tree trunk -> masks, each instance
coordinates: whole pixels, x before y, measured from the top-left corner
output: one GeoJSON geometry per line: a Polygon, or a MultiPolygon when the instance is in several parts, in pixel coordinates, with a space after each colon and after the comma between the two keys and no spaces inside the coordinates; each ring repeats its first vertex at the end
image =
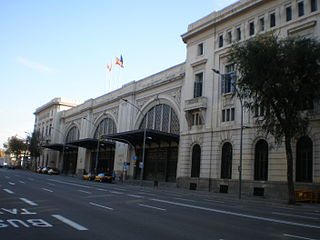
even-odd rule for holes
{"type": "Polygon", "coordinates": [[[287,160],[287,175],[288,193],[288,204],[294,204],[296,203],[295,196],[294,188],[293,173],[293,157],[291,145],[291,137],[287,136],[285,136],[285,145],[287,160]]]}

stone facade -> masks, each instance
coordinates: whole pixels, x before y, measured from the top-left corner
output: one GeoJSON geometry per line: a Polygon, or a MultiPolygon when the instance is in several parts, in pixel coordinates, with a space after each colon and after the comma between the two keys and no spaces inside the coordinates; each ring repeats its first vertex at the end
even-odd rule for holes
{"type": "MultiPolygon", "coordinates": [[[[142,121],[149,111],[162,104],[169,106],[179,119],[179,139],[177,159],[176,182],[177,187],[207,190],[217,192],[238,193],[239,187],[240,144],[241,138],[240,132],[241,126],[240,118],[241,112],[240,101],[227,89],[231,86],[224,85],[220,75],[214,73],[212,69],[219,70],[222,75],[234,71],[227,61],[228,52],[233,41],[246,41],[260,32],[272,31],[282,37],[297,35],[319,38],[320,32],[320,1],[306,0],[302,1],[262,0],[242,0],[220,11],[211,14],[189,25],[188,31],[181,36],[186,45],[187,55],[185,62],[141,80],[128,83],[119,89],[60,112],[54,118],[55,127],[66,136],[74,127],[79,130],[78,139],[94,138],[100,123],[107,118],[114,121],[117,133],[141,129],[142,121]]],[[[262,195],[268,197],[286,197],[286,158],[284,146],[276,146],[273,138],[262,134],[255,128],[255,116],[244,108],[244,120],[242,158],[242,187],[244,195],[262,195]],[[255,162],[257,148],[260,146],[267,162],[266,172],[262,167],[258,177],[255,162]]],[[[295,183],[297,188],[320,188],[320,106],[319,102],[315,107],[308,137],[311,141],[312,161],[312,181],[295,183]]],[[[116,142],[114,153],[114,171],[121,173],[125,164],[129,167],[125,170],[129,178],[134,178],[136,163],[133,158],[139,151],[129,144],[116,142]]],[[[90,170],[93,165],[93,150],[79,147],[76,156],[76,173],[90,170]]],[[[61,143],[65,142],[57,131],[53,131],[51,139],[61,143]]],[[[147,147],[166,148],[169,143],[150,143],[147,147]]],[[[36,128],[41,129],[39,118],[41,111],[36,110],[36,128]]],[[[62,151],[58,157],[52,160],[56,165],[61,167],[62,151]]],[[[293,144],[295,160],[299,143],[297,139],[293,144]]]]}

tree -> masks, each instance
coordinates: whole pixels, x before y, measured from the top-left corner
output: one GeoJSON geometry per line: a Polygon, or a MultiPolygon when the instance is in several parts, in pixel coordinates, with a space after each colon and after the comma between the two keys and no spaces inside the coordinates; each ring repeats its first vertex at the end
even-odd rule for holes
{"type": "Polygon", "coordinates": [[[239,92],[252,103],[250,107],[252,111],[258,107],[265,109],[265,113],[262,118],[258,118],[257,122],[260,129],[274,137],[277,144],[282,144],[283,140],[285,145],[287,164],[288,203],[295,204],[293,172],[292,140],[298,137],[307,135],[310,117],[312,112],[314,100],[320,98],[320,43],[316,40],[304,38],[287,38],[281,39],[270,34],[266,35],[260,35],[243,43],[234,44],[231,50],[230,61],[234,63],[239,73],[237,85],[239,92]]]}
{"type": "Polygon", "coordinates": [[[12,136],[12,137],[8,139],[7,150],[8,151],[16,156],[16,159],[17,161],[22,152],[27,150],[27,144],[23,141],[25,140],[20,139],[16,136],[12,136]]]}
{"type": "MultiPolygon", "coordinates": [[[[31,136],[30,135],[26,138],[28,138],[28,143],[29,143],[28,147],[30,154],[31,158],[34,159],[38,158],[41,154],[41,149],[42,151],[41,144],[40,133],[37,131],[35,129],[31,136]]],[[[36,168],[36,164],[34,164],[35,169],[36,168]]],[[[35,163],[36,163],[36,161],[32,161],[35,163]]]]}

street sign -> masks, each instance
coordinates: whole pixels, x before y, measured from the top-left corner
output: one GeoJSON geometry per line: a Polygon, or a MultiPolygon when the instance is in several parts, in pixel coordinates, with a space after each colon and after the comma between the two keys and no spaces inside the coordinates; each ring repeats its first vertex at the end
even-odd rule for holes
{"type": "Polygon", "coordinates": [[[139,168],[143,168],[144,167],[144,163],[142,162],[139,163],[139,168]]]}
{"type": "Polygon", "coordinates": [[[137,161],[138,160],[138,156],[134,155],[132,159],[133,161],[137,161]]]}

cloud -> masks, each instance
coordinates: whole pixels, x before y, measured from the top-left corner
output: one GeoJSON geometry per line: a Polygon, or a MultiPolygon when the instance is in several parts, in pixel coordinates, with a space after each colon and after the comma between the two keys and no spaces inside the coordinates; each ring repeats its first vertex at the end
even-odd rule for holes
{"type": "Polygon", "coordinates": [[[42,72],[47,72],[51,73],[56,72],[56,69],[52,68],[42,64],[38,63],[35,62],[29,59],[19,56],[18,58],[17,56],[17,61],[23,65],[34,70],[36,70],[42,72]]]}

